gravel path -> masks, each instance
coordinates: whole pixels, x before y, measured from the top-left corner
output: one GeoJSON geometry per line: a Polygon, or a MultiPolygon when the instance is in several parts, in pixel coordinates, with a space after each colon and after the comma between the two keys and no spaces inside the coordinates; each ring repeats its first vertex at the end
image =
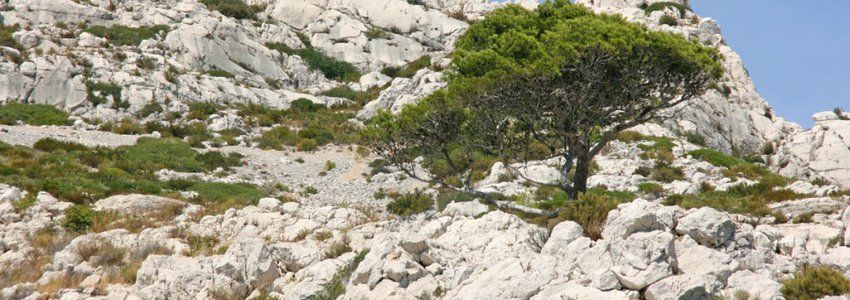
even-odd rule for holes
{"type": "Polygon", "coordinates": [[[87,146],[101,146],[114,147],[126,145],[133,145],[141,135],[124,135],[108,132],[77,129],[66,126],[32,126],[28,125],[14,126],[0,125],[0,141],[10,144],[31,146],[40,139],[50,137],[59,140],[72,141],[83,144],[87,146]]]}

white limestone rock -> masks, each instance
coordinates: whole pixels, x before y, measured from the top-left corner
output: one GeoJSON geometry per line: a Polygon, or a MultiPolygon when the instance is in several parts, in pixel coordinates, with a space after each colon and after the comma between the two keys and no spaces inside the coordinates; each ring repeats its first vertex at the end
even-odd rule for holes
{"type": "Polygon", "coordinates": [[[685,216],[679,219],[679,223],[676,228],[676,232],[680,234],[686,234],[701,244],[710,247],[715,247],[723,244],[727,241],[732,238],[736,227],[730,218],[728,214],[720,212],[710,207],[704,207],[690,212],[685,216]]]}

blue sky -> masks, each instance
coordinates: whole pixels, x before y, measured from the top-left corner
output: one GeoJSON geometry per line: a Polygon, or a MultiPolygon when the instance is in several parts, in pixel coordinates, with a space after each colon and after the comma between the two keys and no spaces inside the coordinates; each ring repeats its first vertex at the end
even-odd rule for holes
{"type": "Polygon", "coordinates": [[[789,0],[691,0],[692,9],[699,15],[716,19],[719,23],[728,44],[741,55],[759,91],[780,116],[809,128],[812,124],[811,115],[816,112],[828,110],[838,106],[850,111],[850,19],[846,16],[850,9],[850,1],[843,0],[793,1],[789,0]]]}

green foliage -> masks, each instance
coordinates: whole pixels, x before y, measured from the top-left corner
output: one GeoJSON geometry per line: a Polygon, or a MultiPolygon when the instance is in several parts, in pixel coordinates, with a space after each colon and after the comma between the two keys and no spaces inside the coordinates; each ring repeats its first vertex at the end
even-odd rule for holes
{"type": "Polygon", "coordinates": [[[741,164],[745,164],[746,162],[742,160],[715,150],[709,149],[700,149],[691,151],[687,154],[695,158],[708,162],[713,165],[720,167],[730,168],[737,165],[741,164]]]}
{"type": "Polygon", "coordinates": [[[391,37],[390,33],[386,30],[382,28],[371,26],[365,33],[366,37],[371,40],[376,39],[390,39],[391,37]]]}
{"type": "Polygon", "coordinates": [[[664,193],[664,187],[656,183],[652,183],[648,182],[646,183],[642,183],[638,185],[638,188],[639,192],[646,194],[657,195],[664,193]]]}
{"type": "Polygon", "coordinates": [[[17,24],[9,26],[4,25],[0,21],[0,46],[14,48],[20,50],[24,49],[14,38],[12,34],[20,28],[17,24]]]}
{"type": "Polygon", "coordinates": [[[657,2],[652,4],[645,7],[644,10],[647,15],[651,14],[652,12],[659,11],[663,10],[667,8],[672,8],[676,10],[680,13],[680,17],[683,18],[686,16],[686,12],[689,11],[686,6],[675,2],[657,2]]]}
{"type": "Polygon", "coordinates": [[[256,140],[261,148],[275,149],[279,150],[286,146],[293,146],[303,151],[315,151],[318,147],[331,143],[341,144],[348,143],[355,143],[358,139],[358,128],[349,123],[349,119],[354,117],[354,113],[344,110],[333,110],[305,99],[301,99],[291,102],[291,110],[276,110],[264,108],[258,108],[247,105],[240,113],[250,122],[254,122],[271,125],[276,124],[282,124],[265,132],[256,140]]]}
{"type": "Polygon", "coordinates": [[[654,180],[664,182],[670,182],[678,180],[682,180],[685,178],[683,170],[679,167],[675,167],[662,163],[656,163],[656,164],[652,171],[651,178],[654,180]]]}
{"type": "Polygon", "coordinates": [[[325,286],[325,290],[318,296],[314,298],[318,300],[330,300],[337,299],[345,293],[345,287],[351,274],[355,271],[357,267],[364,259],[368,253],[368,249],[358,253],[355,257],[352,262],[339,269],[325,286]]]}
{"type": "Polygon", "coordinates": [[[686,132],[685,135],[686,140],[691,143],[702,146],[706,146],[706,142],[705,137],[695,132],[686,132]]]}
{"type": "Polygon", "coordinates": [[[62,225],[72,231],[80,233],[84,232],[93,225],[94,219],[97,212],[92,209],[89,205],[83,204],[79,205],[74,205],[65,210],[65,218],[62,225]]]}
{"type": "Polygon", "coordinates": [[[664,25],[673,26],[677,26],[678,24],[678,20],[676,17],[668,15],[664,15],[659,18],[659,24],[664,25]]]}
{"type": "Polygon", "coordinates": [[[202,203],[211,202],[215,202],[221,204],[227,204],[223,207],[240,207],[248,205],[255,205],[262,198],[268,194],[260,190],[255,186],[249,184],[237,183],[237,184],[213,182],[199,182],[192,185],[187,189],[198,193],[198,201],[202,203]]]}
{"type": "Polygon", "coordinates": [[[278,43],[266,44],[268,48],[276,50],[289,55],[298,55],[313,69],[321,71],[327,78],[340,81],[358,81],[362,74],[354,66],[349,63],[332,58],[312,47],[308,43],[306,48],[302,49],[295,49],[283,44],[278,43]]]}
{"type": "Polygon", "coordinates": [[[162,169],[169,169],[182,172],[200,172],[206,170],[203,163],[196,159],[197,153],[187,144],[181,141],[174,139],[158,139],[146,137],[138,138],[136,145],[120,147],[118,148],[126,152],[125,158],[126,162],[129,166],[150,172],[162,169]]]}
{"type": "Polygon", "coordinates": [[[33,145],[33,148],[39,150],[47,152],[52,152],[60,150],[67,152],[76,151],[85,151],[89,148],[79,143],[68,141],[62,141],[47,137],[39,140],[33,145]]]}
{"type": "Polygon", "coordinates": [[[600,239],[608,213],[622,203],[633,199],[624,200],[624,199],[598,193],[589,192],[580,195],[578,200],[567,202],[561,211],[560,218],[567,220],[573,221],[581,225],[588,237],[594,240],[600,239]]]}
{"type": "Polygon", "coordinates": [[[36,104],[29,104],[9,103],[4,105],[0,105],[0,124],[9,125],[15,125],[19,120],[26,124],[39,126],[44,125],[65,125],[69,123],[68,119],[69,115],[65,112],[50,105],[36,104]]]}
{"type": "Polygon", "coordinates": [[[129,106],[129,103],[122,101],[122,87],[116,84],[110,83],[105,83],[89,81],[86,81],[87,96],[87,100],[95,106],[109,102],[109,96],[111,96],[114,108],[121,107],[125,108],[129,106]]]}
{"type": "Polygon", "coordinates": [[[703,193],[684,195],[671,200],[668,196],[669,205],[678,205],[686,209],[706,206],[732,213],[744,214],[758,217],[773,216],[782,221],[784,217],[775,213],[768,207],[769,203],[805,198],[812,195],[799,194],[786,189],[781,189],[786,183],[785,179],[777,175],[768,175],[761,178],[758,183],[751,185],[741,184],[730,187],[725,191],[715,191],[713,187],[702,187],[703,193]]]}
{"type": "Polygon", "coordinates": [[[210,115],[214,114],[220,110],[220,106],[214,103],[206,102],[194,102],[189,104],[189,113],[186,117],[186,119],[191,120],[206,120],[210,115]]]}
{"type": "Polygon", "coordinates": [[[231,79],[235,77],[236,76],[231,73],[223,70],[213,69],[212,70],[208,70],[201,72],[209,76],[227,78],[231,79]]]}
{"type": "Polygon", "coordinates": [[[416,192],[404,194],[387,204],[387,211],[394,214],[402,216],[407,216],[417,214],[428,210],[432,208],[434,204],[434,200],[429,196],[421,192],[417,191],[416,192]]]}
{"type": "Polygon", "coordinates": [[[411,62],[405,66],[401,68],[395,67],[386,67],[381,70],[383,74],[393,78],[400,77],[410,78],[414,76],[416,72],[420,70],[431,66],[431,56],[425,55],[411,62]]]}
{"type": "Polygon", "coordinates": [[[782,281],[783,285],[781,291],[784,297],[789,300],[812,300],[819,299],[826,296],[835,296],[844,295],[850,293],[850,281],[839,271],[827,266],[811,266],[795,273],[794,278],[782,281]]]}
{"type": "Polygon", "coordinates": [[[147,104],[139,111],[139,113],[140,117],[144,118],[156,113],[162,113],[163,109],[161,105],[155,102],[151,102],[147,104]]]}
{"type": "Polygon", "coordinates": [[[297,144],[296,145],[296,149],[299,151],[311,152],[317,150],[319,145],[316,139],[310,138],[301,138],[297,144]]]}
{"type": "Polygon", "coordinates": [[[206,5],[209,10],[217,11],[226,16],[238,19],[256,19],[255,13],[262,11],[262,8],[249,6],[240,0],[201,0],[200,2],[206,5]]]}
{"type": "Polygon", "coordinates": [[[167,25],[143,26],[135,28],[118,25],[114,25],[110,27],[106,27],[97,25],[88,27],[84,31],[99,37],[108,39],[113,44],[120,46],[137,46],[144,40],[152,38],[164,30],[163,37],[167,35],[170,29],[167,25]]]}

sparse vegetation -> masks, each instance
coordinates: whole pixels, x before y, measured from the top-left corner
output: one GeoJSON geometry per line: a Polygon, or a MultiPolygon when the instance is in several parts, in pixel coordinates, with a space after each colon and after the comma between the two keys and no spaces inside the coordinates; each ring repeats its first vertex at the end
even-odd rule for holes
{"type": "Polygon", "coordinates": [[[115,45],[120,46],[137,46],[144,40],[152,38],[161,33],[163,37],[167,34],[170,29],[167,25],[143,26],[135,28],[119,25],[115,25],[108,27],[96,25],[87,27],[84,31],[99,37],[105,38],[115,45]]]}
{"type": "Polygon", "coordinates": [[[119,85],[111,83],[107,83],[90,81],[86,81],[87,99],[90,102],[95,106],[102,104],[108,103],[110,99],[113,101],[113,108],[125,108],[129,107],[129,103],[122,100],[122,89],[119,85]]]}
{"type": "Polygon", "coordinates": [[[325,289],[322,294],[316,297],[316,299],[327,300],[336,299],[345,293],[345,287],[349,278],[368,253],[368,249],[363,251],[359,252],[351,263],[341,268],[335,273],[330,282],[325,285],[325,289]]]}
{"type": "Polygon", "coordinates": [[[201,0],[200,2],[206,5],[209,10],[217,11],[226,16],[238,19],[256,19],[255,13],[262,11],[263,8],[258,6],[249,6],[241,0],[201,0]]]}
{"type": "Polygon", "coordinates": [[[432,208],[434,204],[434,200],[429,196],[419,191],[414,192],[401,195],[388,204],[387,205],[387,211],[400,216],[407,216],[417,214],[428,210],[432,208]]]}
{"type": "Polygon", "coordinates": [[[616,197],[600,193],[589,192],[580,195],[578,200],[570,201],[563,207],[559,216],[560,219],[573,221],[581,225],[586,235],[591,239],[596,240],[600,239],[608,212],[616,208],[621,203],[633,200],[633,198],[616,197]]]}
{"type": "Polygon", "coordinates": [[[231,79],[235,77],[235,75],[229,72],[222,70],[217,69],[214,69],[210,70],[206,70],[201,73],[208,75],[209,76],[227,78],[231,79]]]}
{"type": "Polygon", "coordinates": [[[51,105],[35,104],[8,103],[4,105],[0,105],[0,124],[9,125],[15,125],[19,120],[25,124],[40,126],[43,125],[67,125],[69,122],[67,113],[51,105]]]}
{"type": "Polygon", "coordinates": [[[431,56],[425,55],[413,61],[401,68],[397,67],[386,67],[381,70],[381,73],[390,77],[404,77],[409,78],[416,74],[416,72],[420,70],[431,66],[431,56]]]}
{"type": "Polygon", "coordinates": [[[354,66],[349,63],[330,57],[316,49],[314,49],[308,42],[305,49],[294,49],[284,44],[276,43],[266,45],[267,47],[289,55],[298,55],[313,69],[321,71],[327,78],[340,81],[354,81],[360,79],[361,73],[354,66]]]}
{"type": "Polygon", "coordinates": [[[680,13],[680,17],[683,18],[685,17],[688,10],[684,5],[674,2],[656,2],[643,8],[646,14],[651,14],[652,12],[659,11],[669,8],[675,9],[680,13]]]}
{"type": "Polygon", "coordinates": [[[783,281],[783,286],[781,291],[784,297],[789,300],[812,300],[819,299],[826,296],[833,296],[844,295],[850,293],[850,281],[839,271],[827,266],[809,266],[795,273],[794,278],[783,281]]]}

